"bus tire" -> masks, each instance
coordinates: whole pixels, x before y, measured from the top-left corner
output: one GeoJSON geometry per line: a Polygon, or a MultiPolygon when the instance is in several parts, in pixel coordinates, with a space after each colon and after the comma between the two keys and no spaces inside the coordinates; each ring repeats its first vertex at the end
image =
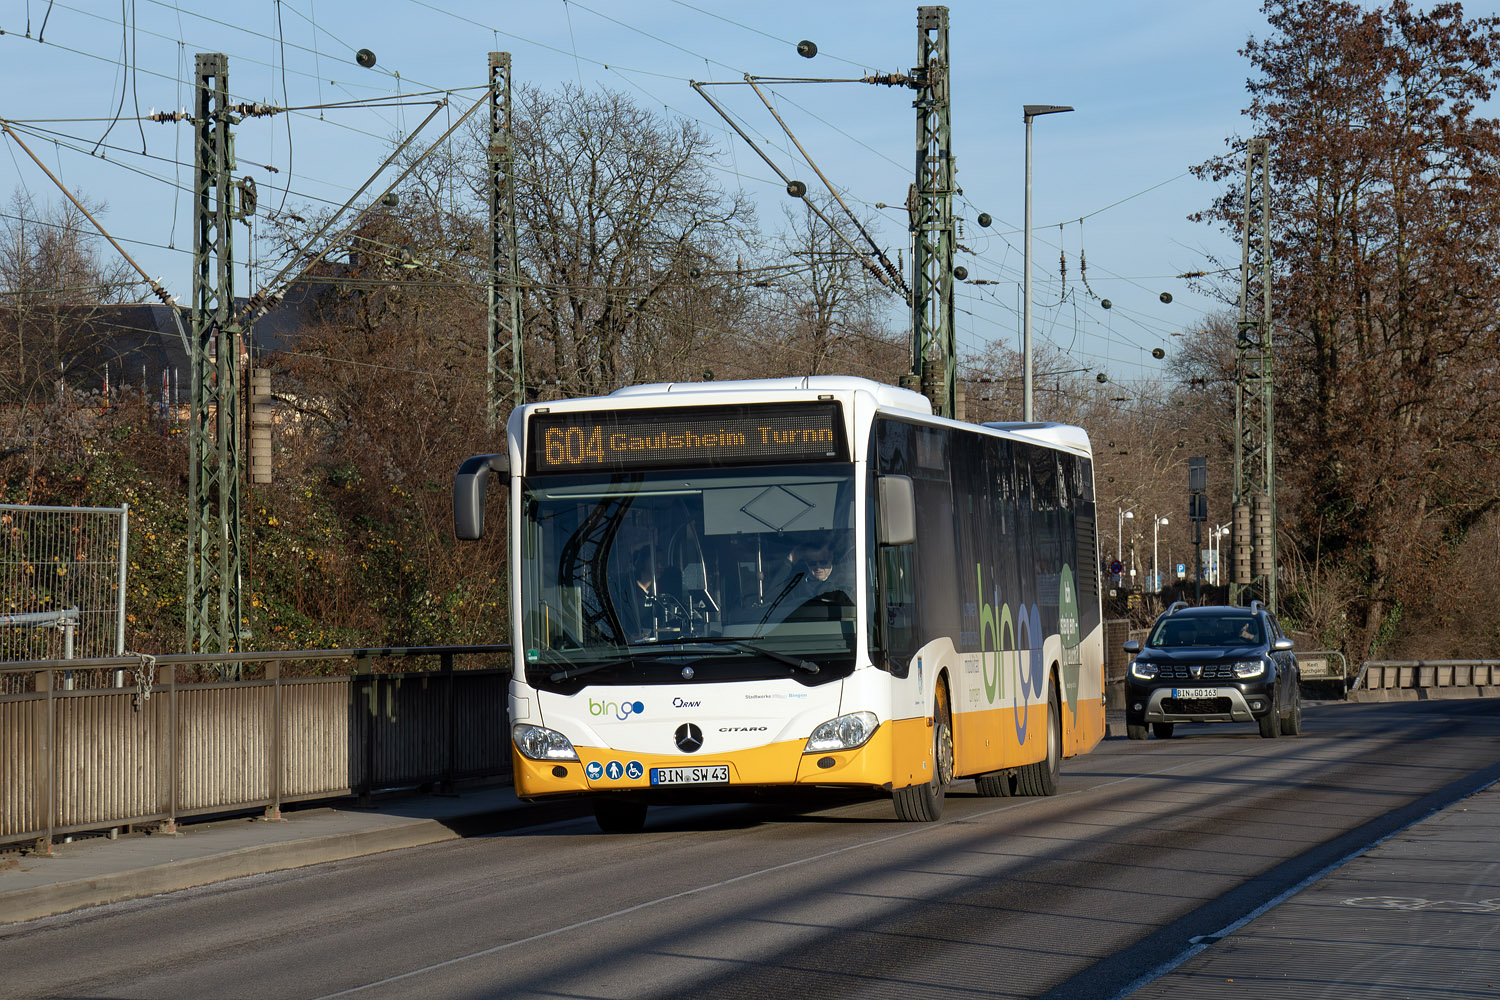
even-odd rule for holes
{"type": "Polygon", "coordinates": [[[595,798],[593,803],[596,822],[600,830],[605,833],[637,833],[643,829],[648,809],[647,803],[611,797],[595,798]]]}
{"type": "Polygon", "coordinates": [[[1056,683],[1049,685],[1047,724],[1047,756],[1041,761],[1023,766],[1017,770],[1017,794],[1031,796],[1049,796],[1056,793],[1060,775],[1061,751],[1061,720],[1060,703],[1056,683]]]}
{"type": "Polygon", "coordinates": [[[983,797],[1012,797],[1015,793],[1014,788],[1015,774],[1013,770],[1005,770],[975,777],[976,792],[983,797]]]}
{"type": "Polygon", "coordinates": [[[951,712],[946,684],[940,679],[936,688],[933,718],[933,760],[932,777],[927,783],[894,790],[892,794],[898,820],[912,822],[933,822],[940,818],[947,789],[952,780],[954,761],[951,712]]]}

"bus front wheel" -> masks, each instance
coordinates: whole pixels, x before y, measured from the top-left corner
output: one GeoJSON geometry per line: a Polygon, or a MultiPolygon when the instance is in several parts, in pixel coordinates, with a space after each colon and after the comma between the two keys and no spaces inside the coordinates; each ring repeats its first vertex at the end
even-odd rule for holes
{"type": "Polygon", "coordinates": [[[932,777],[927,783],[894,790],[893,797],[897,818],[904,821],[925,822],[935,821],[941,816],[947,788],[952,781],[954,765],[954,750],[951,712],[946,685],[941,679],[937,685],[932,725],[933,734],[932,777]]]}

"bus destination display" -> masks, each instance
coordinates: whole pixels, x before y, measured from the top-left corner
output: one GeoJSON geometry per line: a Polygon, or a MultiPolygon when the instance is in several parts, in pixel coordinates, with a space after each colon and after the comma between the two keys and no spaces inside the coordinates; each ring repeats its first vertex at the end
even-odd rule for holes
{"type": "Polygon", "coordinates": [[[848,452],[839,405],[835,402],[552,413],[533,414],[528,433],[529,471],[533,473],[576,472],[598,470],[779,463],[847,460],[848,452]]]}

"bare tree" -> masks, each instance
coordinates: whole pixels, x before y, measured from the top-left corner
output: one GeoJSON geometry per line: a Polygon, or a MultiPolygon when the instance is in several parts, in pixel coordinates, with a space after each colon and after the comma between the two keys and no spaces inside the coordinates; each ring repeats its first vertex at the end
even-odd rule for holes
{"type": "MultiPolygon", "coordinates": [[[[908,367],[906,336],[890,331],[884,319],[895,300],[871,275],[860,254],[813,210],[815,195],[784,209],[786,227],[770,242],[770,252],[760,266],[749,275],[751,287],[759,289],[751,322],[758,328],[756,361],[767,375],[852,374],[891,382],[908,367]]],[[[830,196],[815,200],[825,215],[840,224],[843,215],[830,196]]],[[[874,227],[868,219],[860,221],[867,230],[874,227]]]]}
{"type": "MultiPolygon", "coordinates": [[[[729,273],[755,223],[753,210],[742,194],[722,192],[709,175],[710,137],[687,119],[665,119],[614,91],[586,92],[570,86],[558,92],[520,88],[514,122],[517,187],[518,248],[525,289],[524,326],[531,393],[594,394],[684,368],[705,331],[730,328],[736,319],[734,290],[703,276],[729,273]]],[[[483,198],[487,181],[482,153],[468,164],[472,193],[483,198]]],[[[477,150],[488,145],[487,131],[475,131],[477,150]]]]}
{"type": "MultiPolygon", "coordinates": [[[[102,362],[98,351],[109,334],[95,323],[103,305],[127,301],[135,285],[129,268],[121,261],[112,262],[100,256],[96,234],[81,212],[72,205],[39,208],[30,194],[16,190],[0,223],[0,399],[11,404],[36,403],[58,386],[77,385],[102,362]]],[[[104,206],[90,205],[91,212],[101,214],[104,206]]]]}

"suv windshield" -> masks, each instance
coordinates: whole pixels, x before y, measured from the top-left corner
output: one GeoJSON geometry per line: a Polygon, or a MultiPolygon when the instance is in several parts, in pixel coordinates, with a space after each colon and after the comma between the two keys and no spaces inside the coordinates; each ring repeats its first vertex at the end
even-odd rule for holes
{"type": "Polygon", "coordinates": [[[852,539],[853,467],[843,463],[734,470],[619,473],[608,477],[532,477],[523,484],[521,601],[525,659],[531,683],[589,675],[589,682],[651,679],[641,668],[652,663],[671,666],[658,674],[663,682],[691,664],[696,672],[719,670],[723,676],[815,674],[807,665],[852,664],[856,632],[852,539]]]}
{"type": "Polygon", "coordinates": [[[1153,629],[1147,644],[1156,647],[1223,647],[1257,645],[1264,641],[1261,625],[1255,617],[1247,615],[1223,616],[1198,616],[1177,615],[1161,618],[1153,629]]]}

